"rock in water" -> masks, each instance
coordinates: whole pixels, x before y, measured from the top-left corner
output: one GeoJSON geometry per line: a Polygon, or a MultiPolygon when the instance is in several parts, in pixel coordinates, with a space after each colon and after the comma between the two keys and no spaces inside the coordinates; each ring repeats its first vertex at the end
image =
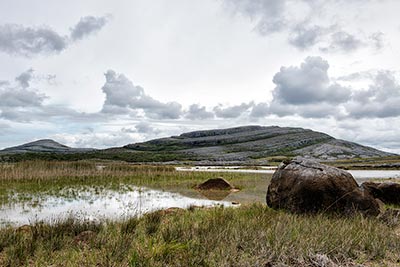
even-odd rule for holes
{"type": "Polygon", "coordinates": [[[378,215],[380,211],[377,201],[368,193],[359,188],[357,183],[350,173],[340,169],[321,164],[317,162],[300,158],[281,164],[274,174],[268,189],[266,198],[268,206],[275,209],[285,209],[295,213],[336,212],[349,214],[358,211],[367,215],[378,215]]]}
{"type": "Polygon", "coordinates": [[[213,178],[208,180],[201,184],[197,186],[197,189],[202,190],[231,190],[235,188],[229,183],[229,182],[224,179],[220,177],[218,178],[213,178]]]}
{"type": "Polygon", "coordinates": [[[364,182],[361,186],[364,190],[368,192],[375,198],[376,198],[380,200],[386,204],[390,204],[399,205],[400,203],[400,184],[394,183],[380,183],[368,182],[364,182]]]}

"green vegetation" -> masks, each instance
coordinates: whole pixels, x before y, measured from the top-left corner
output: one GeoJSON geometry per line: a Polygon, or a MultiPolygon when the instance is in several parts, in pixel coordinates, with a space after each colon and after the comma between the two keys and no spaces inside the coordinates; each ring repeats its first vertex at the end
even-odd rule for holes
{"type": "Polygon", "coordinates": [[[64,188],[108,188],[120,190],[122,185],[136,185],[175,190],[191,190],[194,185],[209,178],[222,176],[242,190],[236,194],[257,195],[257,200],[251,199],[253,203],[234,208],[202,208],[192,207],[187,210],[178,209],[154,212],[139,218],[135,217],[127,218],[122,221],[104,221],[100,222],[80,221],[74,218],[55,220],[51,222],[36,222],[29,226],[0,228],[0,266],[219,266],[273,266],[279,262],[292,266],[317,266],[319,260],[331,260],[341,266],[354,266],[359,263],[368,266],[398,266],[400,259],[400,222],[393,220],[383,220],[358,216],[347,218],[325,214],[313,215],[296,215],[270,209],[264,203],[267,180],[264,174],[189,172],[177,172],[172,166],[149,166],[107,161],[98,162],[86,161],[59,162],[55,161],[24,161],[22,162],[0,164],[0,204],[10,201],[24,201],[24,199],[10,198],[18,195],[27,197],[31,194],[60,194],[64,188]]]}
{"type": "Polygon", "coordinates": [[[131,151],[123,149],[114,149],[112,150],[105,150],[88,152],[74,153],[29,153],[7,154],[0,154],[0,162],[16,162],[36,160],[66,161],[90,160],[92,159],[101,160],[109,160],[129,162],[164,162],[178,160],[196,160],[188,155],[182,153],[170,151],[159,151],[155,152],[147,151],[131,151]]]}
{"type": "Polygon", "coordinates": [[[367,158],[360,158],[344,159],[332,161],[322,162],[325,164],[332,165],[344,169],[355,169],[359,170],[366,169],[376,169],[385,170],[400,169],[400,156],[387,156],[389,157],[367,158]]]}
{"type": "Polygon", "coordinates": [[[140,218],[131,218],[121,222],[94,223],[88,222],[78,222],[71,218],[65,221],[57,221],[50,224],[39,223],[17,229],[8,228],[0,230],[0,266],[30,265],[30,266],[251,266],[268,266],[275,263],[284,263],[290,266],[319,266],[314,263],[323,255],[342,266],[349,264],[366,263],[370,266],[391,266],[386,264],[395,264],[400,258],[400,240],[392,228],[375,219],[358,217],[350,218],[330,217],[326,215],[300,216],[274,211],[261,204],[254,204],[237,208],[223,208],[178,210],[168,213],[163,211],[148,214],[140,218]]]}
{"type": "Polygon", "coordinates": [[[32,201],[32,194],[47,196],[61,196],[68,197],[76,192],[92,188],[100,191],[108,189],[121,191],[129,189],[130,185],[142,186],[179,192],[185,191],[194,191],[192,188],[199,183],[211,178],[222,176],[232,182],[239,188],[245,188],[243,193],[263,195],[267,184],[264,178],[270,176],[261,174],[227,173],[193,172],[177,172],[173,166],[166,166],[158,165],[154,166],[146,165],[137,165],[120,162],[115,162],[105,161],[101,162],[85,161],[60,162],[56,161],[24,161],[15,163],[6,163],[0,164],[0,204],[4,204],[12,201],[32,201]],[[254,192],[256,186],[261,177],[263,188],[257,188],[258,192],[254,192]]]}

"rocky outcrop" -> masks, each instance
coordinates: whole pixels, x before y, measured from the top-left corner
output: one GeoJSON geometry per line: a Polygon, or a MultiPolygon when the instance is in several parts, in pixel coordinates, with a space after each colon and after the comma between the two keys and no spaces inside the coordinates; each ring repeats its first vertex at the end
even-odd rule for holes
{"type": "Polygon", "coordinates": [[[200,190],[233,190],[234,188],[230,183],[221,177],[217,178],[213,178],[206,181],[198,185],[196,188],[200,190]]]}
{"type": "Polygon", "coordinates": [[[378,199],[385,203],[386,204],[391,204],[400,205],[400,184],[396,183],[380,183],[368,182],[364,182],[361,186],[364,190],[370,193],[373,197],[378,199]]]}
{"type": "Polygon", "coordinates": [[[354,179],[351,174],[343,170],[318,163],[314,161],[299,158],[281,164],[274,174],[268,188],[266,200],[269,207],[277,209],[284,209],[296,213],[336,212],[338,213],[349,214],[357,211],[367,215],[378,215],[380,211],[377,201],[367,192],[360,189],[357,183],[354,179]]]}
{"type": "Polygon", "coordinates": [[[346,141],[342,140],[338,140],[324,133],[314,131],[300,128],[271,126],[267,127],[259,126],[245,126],[233,128],[198,131],[186,133],[176,136],[151,140],[146,142],[126,145],[124,148],[134,151],[171,151],[181,153],[188,158],[200,161],[205,160],[223,162],[243,161],[259,159],[265,159],[265,157],[276,156],[295,155],[324,160],[329,160],[359,157],[367,158],[374,157],[388,156],[392,154],[346,141]]]}

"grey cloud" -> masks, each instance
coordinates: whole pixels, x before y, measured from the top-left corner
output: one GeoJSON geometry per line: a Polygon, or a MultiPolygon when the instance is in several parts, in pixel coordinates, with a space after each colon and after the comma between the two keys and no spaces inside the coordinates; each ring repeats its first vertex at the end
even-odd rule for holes
{"type": "Polygon", "coordinates": [[[237,13],[248,16],[253,20],[256,21],[256,28],[259,33],[265,35],[280,31],[286,28],[286,19],[284,15],[285,9],[286,0],[225,0],[225,3],[228,7],[230,9],[237,13]]]}
{"type": "Polygon", "coordinates": [[[28,70],[17,77],[16,79],[19,83],[19,85],[14,87],[9,85],[9,83],[6,83],[0,86],[0,108],[3,114],[5,108],[15,108],[36,107],[41,106],[43,101],[46,97],[45,95],[41,94],[36,91],[28,89],[29,85],[29,81],[30,81],[33,70],[28,70]]]}
{"type": "Polygon", "coordinates": [[[199,120],[205,119],[209,119],[214,117],[214,114],[211,112],[207,111],[205,107],[197,104],[192,104],[187,112],[185,117],[189,119],[194,120],[201,119],[199,120]]]}
{"type": "Polygon", "coordinates": [[[34,26],[29,27],[17,24],[8,24],[0,25],[0,51],[14,56],[18,56],[31,57],[37,55],[47,55],[60,53],[68,47],[70,43],[70,39],[74,41],[80,40],[89,35],[100,30],[107,23],[107,17],[96,17],[88,16],[80,19],[78,23],[71,31],[71,36],[63,36],[47,26],[33,27],[34,26]]]}
{"type": "MultiPolygon", "coordinates": [[[[281,117],[286,116],[297,115],[306,118],[316,118],[333,117],[340,120],[348,118],[383,118],[396,117],[400,116],[400,85],[392,71],[369,71],[354,73],[349,75],[336,78],[336,79],[329,77],[328,72],[329,66],[328,62],[319,57],[307,57],[300,67],[282,67],[280,71],[275,75],[273,80],[276,86],[273,92],[273,99],[269,105],[269,114],[273,114],[281,117]],[[368,89],[360,89],[356,90],[350,87],[345,87],[334,81],[351,81],[366,80],[370,82],[368,89]]],[[[266,104],[261,110],[267,115],[266,104]]],[[[256,106],[252,109],[256,110],[256,106]]]]}
{"type": "Polygon", "coordinates": [[[141,103],[144,110],[146,114],[149,118],[158,119],[178,119],[181,117],[182,113],[182,105],[176,102],[171,102],[163,103],[149,97],[147,98],[148,102],[146,103],[145,101],[141,103]]]}
{"type": "Polygon", "coordinates": [[[289,43],[294,46],[302,50],[307,49],[312,47],[319,42],[320,38],[325,32],[326,30],[319,26],[298,25],[292,29],[289,36],[289,43]]]}
{"type": "Polygon", "coordinates": [[[145,94],[144,90],[141,86],[136,86],[127,78],[122,74],[117,74],[114,70],[110,70],[105,74],[106,82],[102,89],[106,96],[106,99],[103,106],[102,112],[107,113],[112,113],[119,114],[142,109],[147,117],[157,119],[178,119],[182,114],[182,106],[176,102],[163,103],[145,94]]]}
{"type": "Polygon", "coordinates": [[[341,81],[354,81],[367,79],[369,80],[373,80],[375,77],[377,73],[373,71],[360,71],[362,72],[349,73],[351,74],[344,75],[336,78],[336,80],[341,81]]]}
{"type": "Polygon", "coordinates": [[[216,106],[213,110],[214,110],[216,116],[222,118],[236,118],[240,116],[245,112],[249,110],[253,105],[253,103],[241,103],[243,104],[233,106],[225,107],[224,107],[221,105],[216,106]]]}
{"type": "Polygon", "coordinates": [[[282,67],[278,73],[274,75],[273,82],[277,85],[273,91],[274,100],[283,103],[299,105],[312,103],[323,102],[337,103],[346,102],[349,98],[351,93],[349,89],[336,83],[331,83],[328,75],[329,63],[320,57],[307,57],[300,67],[290,66],[292,67],[282,67]]]}
{"type": "Polygon", "coordinates": [[[342,111],[340,107],[336,105],[330,103],[316,104],[317,103],[300,105],[284,104],[276,101],[272,101],[269,108],[269,113],[281,117],[292,116],[296,115],[305,118],[319,118],[338,117],[342,118],[342,111]]]}
{"type": "Polygon", "coordinates": [[[372,42],[375,49],[378,50],[382,49],[384,47],[385,43],[384,37],[384,33],[380,32],[375,32],[369,36],[369,38],[372,42]]]}
{"type": "Polygon", "coordinates": [[[156,134],[160,132],[159,130],[151,126],[151,124],[143,121],[144,122],[141,122],[136,125],[135,124],[135,128],[138,133],[151,134],[156,134]]]}
{"type": "Polygon", "coordinates": [[[46,105],[43,101],[49,97],[30,87],[30,82],[33,78],[33,70],[29,69],[15,78],[15,83],[6,82],[0,84],[0,118],[1,118],[11,121],[26,122],[35,121],[48,121],[53,118],[72,118],[77,121],[80,120],[92,120],[100,118],[97,114],[87,114],[78,112],[66,107],[54,105],[46,105]]]}
{"type": "Polygon", "coordinates": [[[143,121],[138,123],[133,127],[135,128],[127,128],[123,127],[121,130],[122,132],[127,133],[132,133],[130,134],[137,133],[151,134],[159,132],[158,131],[158,130],[152,127],[150,123],[143,121]]]}
{"type": "Polygon", "coordinates": [[[94,33],[99,31],[105,26],[109,19],[105,16],[102,17],[86,16],[81,18],[79,22],[71,29],[71,39],[74,40],[80,40],[94,33]]]}
{"type": "Polygon", "coordinates": [[[320,50],[324,52],[351,52],[356,50],[364,46],[365,45],[363,41],[354,35],[344,31],[338,31],[331,35],[331,40],[329,46],[325,47],[320,47],[320,50]]]}
{"type": "Polygon", "coordinates": [[[383,118],[400,116],[400,86],[392,72],[388,71],[380,71],[375,77],[373,82],[368,89],[354,92],[352,99],[345,107],[351,117],[360,118],[366,117],[369,118],[383,118]]]}
{"type": "Polygon", "coordinates": [[[44,54],[59,53],[68,46],[66,37],[60,35],[56,32],[49,28],[43,27],[39,28],[27,27],[15,24],[7,24],[3,25],[0,25],[0,51],[13,55],[30,57],[36,54],[44,54]]]}
{"type": "Polygon", "coordinates": [[[268,103],[258,103],[253,106],[251,111],[250,116],[254,118],[259,118],[264,117],[268,115],[269,115],[269,108],[270,108],[268,103]]]}
{"type": "MultiPolygon", "coordinates": [[[[228,9],[247,17],[255,24],[255,28],[261,35],[266,36],[278,32],[288,34],[288,43],[293,46],[301,50],[309,49],[318,46],[321,51],[328,53],[347,52],[351,52],[366,46],[372,46],[380,50],[384,45],[383,38],[383,34],[379,32],[373,33],[368,37],[364,37],[349,33],[334,23],[330,25],[324,25],[318,21],[322,10],[328,13],[331,8],[330,4],[336,4],[337,1],[305,0],[296,1],[284,0],[223,0],[228,9]],[[297,9],[301,10],[301,19],[291,15],[298,13],[297,9]],[[299,9],[298,3],[304,4],[305,10],[299,9]]],[[[359,0],[347,1],[339,0],[344,4],[351,2],[364,2],[359,0]]]]}
{"type": "Polygon", "coordinates": [[[14,79],[19,82],[22,88],[26,88],[29,87],[30,84],[29,83],[31,80],[32,79],[34,70],[32,68],[22,73],[17,77],[14,79]]]}

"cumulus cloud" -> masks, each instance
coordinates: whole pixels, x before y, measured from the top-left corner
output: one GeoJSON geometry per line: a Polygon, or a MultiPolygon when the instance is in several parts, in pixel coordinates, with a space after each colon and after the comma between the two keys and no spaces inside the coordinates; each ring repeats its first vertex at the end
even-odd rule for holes
{"type": "Polygon", "coordinates": [[[103,113],[125,114],[134,112],[136,115],[138,111],[143,111],[147,117],[157,119],[177,119],[181,117],[182,113],[182,106],[176,102],[170,102],[164,103],[157,100],[148,95],[146,95],[143,88],[139,86],[135,86],[124,74],[117,74],[114,70],[110,70],[105,73],[106,81],[102,89],[106,96],[102,111],[103,113]]]}
{"type": "MultiPolygon", "coordinates": [[[[329,66],[328,62],[320,57],[309,57],[299,66],[282,67],[278,73],[274,76],[273,81],[276,86],[273,91],[273,99],[267,109],[267,104],[261,108],[262,114],[274,114],[278,116],[288,116],[297,115],[306,118],[316,118],[333,117],[340,120],[348,118],[383,118],[396,117],[400,116],[400,85],[392,71],[369,71],[354,73],[336,78],[330,77],[328,73],[329,66]],[[339,82],[344,81],[349,83],[362,80],[370,84],[367,88],[354,88],[350,86],[343,86],[339,82]]],[[[252,109],[257,112],[256,106],[252,109]]]]}
{"type": "Polygon", "coordinates": [[[189,109],[186,114],[185,117],[192,120],[196,120],[209,119],[214,117],[214,113],[206,110],[206,107],[202,106],[201,106],[198,104],[193,104],[189,106],[189,109]]]}
{"type": "Polygon", "coordinates": [[[332,83],[328,75],[329,63],[320,57],[307,57],[300,67],[293,66],[289,67],[282,67],[278,73],[274,75],[273,82],[277,85],[273,91],[274,101],[275,101],[285,104],[291,104],[300,105],[304,104],[325,102],[330,103],[339,103],[347,101],[351,94],[351,90],[336,83],[332,83]]]}
{"type": "Polygon", "coordinates": [[[250,109],[253,105],[253,103],[241,103],[243,104],[225,107],[221,105],[216,106],[213,110],[216,116],[222,118],[237,118],[250,109]]]}
{"type": "Polygon", "coordinates": [[[74,40],[80,40],[94,33],[99,31],[105,26],[108,21],[108,18],[104,16],[104,17],[85,16],[81,18],[79,22],[71,29],[71,39],[74,40]]]}
{"type": "Polygon", "coordinates": [[[68,47],[70,43],[84,38],[100,30],[107,22],[107,17],[98,17],[88,16],[80,19],[78,23],[71,31],[71,36],[63,35],[58,33],[49,27],[45,26],[36,27],[34,26],[26,26],[18,24],[8,24],[0,25],[0,52],[3,52],[13,56],[18,56],[31,57],[37,55],[47,55],[60,53],[68,47]]]}

